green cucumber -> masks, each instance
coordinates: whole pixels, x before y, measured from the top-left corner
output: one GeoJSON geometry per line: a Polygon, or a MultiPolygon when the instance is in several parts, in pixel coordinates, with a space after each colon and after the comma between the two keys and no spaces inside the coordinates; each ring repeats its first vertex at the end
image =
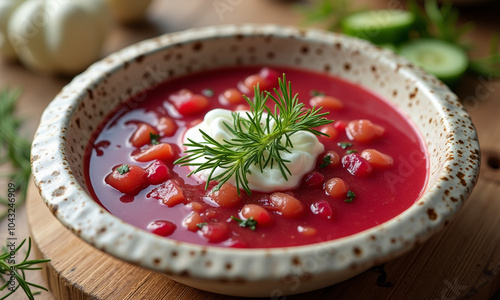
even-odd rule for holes
{"type": "Polygon", "coordinates": [[[458,83],[460,79],[467,69],[469,62],[466,51],[459,47],[441,40],[431,39],[419,39],[400,46],[399,52],[401,55],[422,68],[426,71],[432,74],[449,86],[452,87],[458,83]]]}
{"type": "Polygon", "coordinates": [[[365,11],[352,14],[342,20],[341,25],[343,33],[353,36],[368,40],[376,44],[382,44],[387,43],[392,44],[396,44],[401,42],[408,38],[408,34],[415,22],[415,18],[414,14],[408,11],[398,10],[376,10],[374,11],[365,11]]]}

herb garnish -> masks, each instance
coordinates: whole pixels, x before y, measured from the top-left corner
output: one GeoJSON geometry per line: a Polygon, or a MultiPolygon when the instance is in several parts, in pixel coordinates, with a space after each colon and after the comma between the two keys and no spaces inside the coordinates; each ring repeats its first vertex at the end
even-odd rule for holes
{"type": "Polygon", "coordinates": [[[310,91],[310,95],[313,97],[318,96],[324,96],[325,94],[324,92],[316,90],[315,91],[314,89],[310,91]]]}
{"type": "Polygon", "coordinates": [[[257,223],[258,223],[253,217],[243,220],[233,216],[231,216],[231,219],[237,222],[238,222],[240,227],[247,227],[251,229],[252,230],[256,230],[257,223]]]}
{"type": "Polygon", "coordinates": [[[122,165],[115,170],[121,174],[119,175],[124,175],[126,173],[130,171],[129,166],[126,164],[124,164],[122,165]]]}
{"type": "Polygon", "coordinates": [[[0,279],[5,283],[0,287],[0,291],[2,291],[10,286],[11,282],[5,279],[3,275],[7,275],[9,278],[13,275],[18,284],[12,289],[9,288],[10,292],[8,294],[1,298],[2,300],[8,297],[15,292],[20,286],[27,295],[28,299],[33,300],[34,296],[29,286],[48,291],[48,289],[39,285],[26,281],[25,270],[39,270],[43,267],[33,267],[34,265],[49,262],[50,259],[27,260],[31,250],[31,238],[28,239],[28,248],[25,256],[22,262],[14,264],[10,264],[12,256],[18,256],[19,249],[23,246],[26,241],[26,239],[22,241],[20,245],[12,251],[5,246],[2,249],[2,253],[0,256],[0,279]]]}
{"type": "Polygon", "coordinates": [[[215,94],[213,90],[212,89],[208,89],[207,87],[207,89],[203,89],[201,93],[203,93],[201,94],[207,97],[211,97],[215,94]]]}
{"type": "Polygon", "coordinates": [[[346,197],[345,202],[349,203],[353,202],[353,201],[356,196],[356,194],[350,190],[347,193],[347,199],[346,197]]]}
{"type": "Polygon", "coordinates": [[[193,166],[198,167],[188,175],[204,170],[212,170],[206,181],[205,190],[209,187],[210,181],[218,181],[216,189],[233,177],[237,190],[244,189],[249,196],[251,193],[246,176],[250,173],[249,168],[253,165],[258,165],[261,171],[267,167],[277,167],[286,181],[291,173],[286,165],[287,161],[282,158],[282,152],[287,152],[293,147],[290,136],[299,131],[307,131],[317,135],[327,135],[313,128],[334,122],[323,117],[329,113],[320,113],[321,108],[304,109],[304,104],[299,102],[298,94],[293,95],[290,81],[286,83],[285,74],[283,80],[279,79],[280,92],[274,88],[275,96],[268,92],[261,92],[258,85],[254,89],[254,97],[253,101],[244,96],[252,111],[245,113],[247,118],[243,118],[240,113],[234,112],[232,125],[225,123],[226,128],[236,137],[219,143],[200,129],[204,141],[198,142],[189,139],[185,146],[191,149],[184,151],[187,155],[173,162],[182,166],[193,166]],[[272,99],[275,104],[274,111],[266,106],[268,98],[272,99]],[[207,162],[200,163],[194,161],[202,156],[207,162]],[[218,168],[224,170],[215,176],[214,171],[218,168]]]}
{"type": "Polygon", "coordinates": [[[203,222],[201,223],[197,223],[196,226],[201,229],[202,227],[208,224],[207,222],[203,222]]]}
{"type": "Polygon", "coordinates": [[[157,135],[150,132],[150,141],[152,145],[156,145],[160,144],[159,139],[162,137],[159,135],[157,135]]]}
{"type": "Polygon", "coordinates": [[[328,166],[330,163],[331,165],[331,157],[329,155],[325,155],[322,160],[323,161],[321,165],[320,163],[320,168],[324,168],[328,166]]]}
{"type": "Polygon", "coordinates": [[[336,144],[341,148],[345,150],[346,149],[349,147],[350,147],[354,144],[347,142],[340,142],[336,144]]]}
{"type": "Polygon", "coordinates": [[[348,154],[357,153],[357,150],[351,149],[352,150],[347,150],[346,153],[348,154]]]}

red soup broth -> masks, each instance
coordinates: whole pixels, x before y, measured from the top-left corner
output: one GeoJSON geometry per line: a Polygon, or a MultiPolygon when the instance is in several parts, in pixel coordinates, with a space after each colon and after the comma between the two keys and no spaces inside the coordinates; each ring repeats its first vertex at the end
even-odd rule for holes
{"type": "Polygon", "coordinates": [[[137,227],[171,239],[205,245],[228,247],[259,248],[295,246],[331,240],[351,235],[383,223],[403,212],[419,199],[424,189],[427,178],[427,159],[425,147],[416,129],[395,107],[371,92],[359,86],[329,75],[285,67],[274,67],[270,70],[257,67],[239,67],[205,71],[165,82],[147,94],[141,101],[133,99],[117,108],[95,132],[87,148],[85,167],[86,182],[93,198],[113,215],[137,227]],[[289,217],[271,202],[274,193],[253,192],[250,197],[243,191],[239,200],[227,207],[221,207],[210,197],[203,181],[194,176],[188,177],[189,169],[172,163],[182,155],[184,131],[200,122],[209,110],[216,108],[235,110],[244,107],[240,94],[252,95],[246,87],[258,81],[263,88],[277,86],[277,74],[284,74],[306,107],[316,104],[329,112],[328,118],[336,121],[320,129],[331,136],[318,138],[325,145],[325,153],[319,154],[315,169],[304,177],[300,186],[281,192],[301,201],[303,210],[298,216],[289,217]],[[126,163],[141,181],[124,193],[108,183],[113,170],[126,163]],[[137,161],[138,157],[152,147],[150,141],[138,138],[140,130],[160,135],[155,139],[169,149],[159,160],[137,161]],[[245,220],[242,210],[247,203],[263,207],[264,217],[254,230],[240,226],[231,216],[245,220]],[[373,126],[367,139],[354,140],[351,129],[364,127],[355,120],[369,120],[373,126]],[[194,95],[195,100],[180,105],[171,101],[177,96],[190,98],[194,95]],[[340,178],[344,186],[331,188],[333,178],[340,178]],[[367,149],[374,149],[388,156],[376,157],[377,153],[363,153],[367,149]],[[329,150],[337,153],[331,154],[330,165],[323,160],[329,150]],[[312,98],[317,94],[336,98],[330,99],[312,98]]]}

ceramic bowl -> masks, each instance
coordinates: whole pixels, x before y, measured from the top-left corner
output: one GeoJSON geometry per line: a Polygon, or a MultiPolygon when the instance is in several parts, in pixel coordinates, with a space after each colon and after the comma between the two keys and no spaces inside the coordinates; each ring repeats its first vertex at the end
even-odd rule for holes
{"type": "Polygon", "coordinates": [[[432,76],[389,51],[360,40],[319,30],[304,30],[273,25],[230,25],[195,29],[161,36],[123,49],[96,63],[66,86],[49,105],[44,113],[33,144],[32,155],[33,177],[42,197],[53,213],[66,227],[91,245],[113,256],[161,273],[177,281],[197,288],[222,294],[248,296],[267,296],[299,293],[328,286],[349,278],[373,266],[394,258],[425,240],[448,223],[461,207],[473,188],[478,176],[480,157],[476,133],[469,117],[451,91],[432,76]],[[429,169],[427,185],[421,198],[402,214],[374,228],[340,239],[303,246],[267,249],[239,249],[202,246],[163,238],[136,228],[113,216],[92,200],[87,191],[83,170],[84,150],[94,130],[117,105],[131,98],[130,106],[143,100],[145,95],[159,83],[181,75],[217,67],[252,64],[290,66],[332,74],[365,87],[393,103],[415,124],[424,139],[429,155],[429,169]]]}

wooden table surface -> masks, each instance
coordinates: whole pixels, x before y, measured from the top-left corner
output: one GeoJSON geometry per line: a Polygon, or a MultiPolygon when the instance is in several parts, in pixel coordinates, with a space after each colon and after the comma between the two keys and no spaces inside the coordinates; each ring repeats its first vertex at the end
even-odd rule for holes
{"type": "MultiPolygon", "coordinates": [[[[499,168],[500,148],[500,81],[480,76],[467,76],[456,91],[471,115],[479,134],[483,158],[481,174],[477,187],[464,208],[477,213],[478,218],[468,218],[469,222],[480,222],[482,216],[491,220],[490,224],[485,224],[489,232],[499,231],[499,234],[489,234],[488,238],[497,237],[488,241],[484,251],[473,247],[481,237],[475,230],[485,230],[467,224],[460,227],[461,233],[456,231],[440,233],[440,237],[432,238],[429,243],[439,244],[438,238],[455,233],[457,241],[455,246],[466,249],[462,257],[453,258],[458,264],[467,259],[467,253],[479,252],[491,264],[483,270],[494,274],[478,284],[477,278],[469,278],[465,275],[459,278],[451,278],[435,284],[442,286],[442,291],[451,290],[446,295],[446,299],[473,298],[488,298],[495,293],[500,283],[498,274],[500,270],[500,234],[499,227],[488,227],[500,224],[500,172],[499,168]]],[[[103,56],[138,41],[165,33],[201,26],[234,23],[275,23],[289,25],[297,25],[301,18],[294,6],[298,1],[258,0],[194,0],[176,1],[154,0],[149,9],[146,23],[126,27],[115,24],[103,51],[103,56]],[[227,11],[218,11],[216,6],[226,4],[227,11]]],[[[0,85],[21,86],[24,92],[18,104],[18,114],[25,119],[24,133],[28,138],[33,136],[43,110],[59,91],[72,78],[54,77],[32,72],[17,63],[7,62],[0,58],[0,85]]],[[[473,55],[482,55],[487,52],[490,36],[494,33],[500,33],[500,1],[494,1],[461,7],[461,22],[473,21],[476,27],[468,37],[474,44],[473,55]]],[[[29,235],[26,219],[26,208],[17,209],[16,222],[17,239],[21,240],[29,235]]],[[[394,4],[394,0],[356,1],[357,5],[361,3],[366,7],[386,8],[394,4]]],[[[7,222],[3,220],[0,224],[0,242],[7,239],[7,222]]],[[[38,272],[29,272],[28,276],[32,281],[46,285],[38,272]]],[[[6,194],[7,181],[0,181],[0,193],[6,194]]],[[[427,248],[415,249],[422,255],[431,256],[435,254],[427,251],[427,248]]],[[[50,293],[43,292],[37,299],[54,299],[50,293]]],[[[10,299],[26,299],[22,292],[18,292],[10,299]]],[[[308,296],[322,297],[333,293],[316,293],[308,296]]],[[[403,279],[391,278],[399,284],[407,284],[403,279]]],[[[340,289],[348,289],[350,284],[344,284],[340,289]]],[[[452,225],[460,221],[461,213],[452,225]]]]}

